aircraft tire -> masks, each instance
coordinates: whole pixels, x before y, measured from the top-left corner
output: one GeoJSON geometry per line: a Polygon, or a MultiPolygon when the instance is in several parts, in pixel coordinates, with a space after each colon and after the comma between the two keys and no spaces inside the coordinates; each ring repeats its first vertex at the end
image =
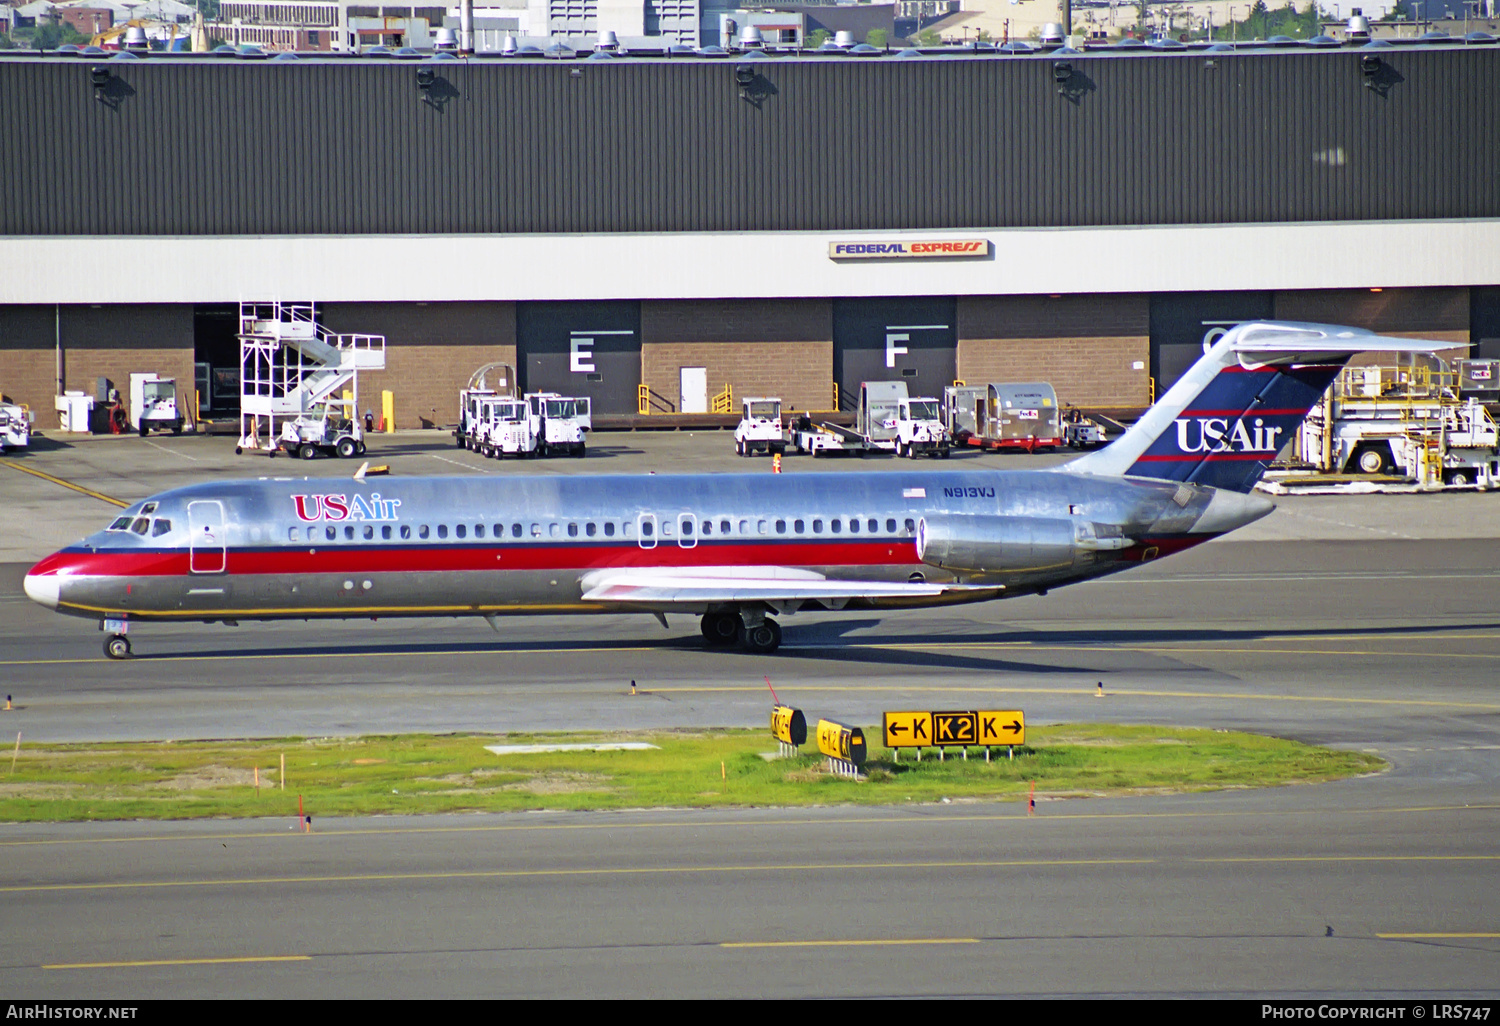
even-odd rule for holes
{"type": "Polygon", "coordinates": [[[726,646],[736,641],[740,626],[739,617],[733,613],[707,613],[701,618],[700,629],[708,644],[714,647],[726,646]]]}
{"type": "Polygon", "coordinates": [[[754,627],[742,629],[744,647],[752,653],[763,654],[773,653],[779,646],[781,635],[779,626],[774,620],[766,619],[754,627]]]}
{"type": "Polygon", "coordinates": [[[318,457],[318,450],[317,446],[311,443],[305,443],[299,447],[298,453],[303,460],[310,460],[318,457]]]}
{"type": "Polygon", "coordinates": [[[125,635],[112,634],[106,637],[103,645],[104,653],[108,658],[117,660],[129,658],[131,654],[131,648],[129,640],[125,635]]]}
{"type": "Polygon", "coordinates": [[[357,453],[357,445],[352,439],[344,438],[339,441],[336,449],[337,453],[340,458],[353,458],[357,453]]]}

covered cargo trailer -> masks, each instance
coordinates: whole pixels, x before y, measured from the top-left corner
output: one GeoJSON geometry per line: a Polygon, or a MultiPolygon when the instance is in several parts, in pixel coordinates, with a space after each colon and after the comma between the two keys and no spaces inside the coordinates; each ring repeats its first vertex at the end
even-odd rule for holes
{"type": "Polygon", "coordinates": [[[992,449],[1022,449],[1029,451],[1055,448],[1063,443],[1063,435],[1060,412],[1055,390],[1048,382],[992,383],[987,386],[985,415],[983,429],[968,439],[969,444],[992,449]]]}

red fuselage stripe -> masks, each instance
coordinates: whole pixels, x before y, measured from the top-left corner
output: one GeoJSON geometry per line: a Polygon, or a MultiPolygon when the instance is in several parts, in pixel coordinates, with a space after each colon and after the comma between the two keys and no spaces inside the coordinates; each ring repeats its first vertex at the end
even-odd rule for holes
{"type": "MultiPolygon", "coordinates": [[[[229,549],[225,569],[231,574],[402,573],[513,570],[578,570],[636,567],[757,566],[853,566],[906,565],[918,562],[914,542],[906,538],[881,541],[842,541],[702,543],[684,548],[671,541],[648,549],[632,544],[563,544],[552,546],[495,545],[445,546],[371,542],[330,542],[265,549],[229,549]]],[[[57,574],[88,576],[184,576],[190,574],[189,553],[181,549],[160,550],[64,551],[48,557],[31,570],[32,575],[57,574]]],[[[197,567],[219,569],[218,549],[199,550],[195,557],[197,567]]]]}

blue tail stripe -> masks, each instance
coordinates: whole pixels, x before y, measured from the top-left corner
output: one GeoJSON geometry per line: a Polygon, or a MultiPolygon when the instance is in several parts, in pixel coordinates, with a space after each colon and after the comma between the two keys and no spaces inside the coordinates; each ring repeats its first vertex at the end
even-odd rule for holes
{"type": "Polygon", "coordinates": [[[1156,438],[1128,471],[1131,475],[1186,482],[1248,492],[1291,438],[1342,367],[1340,362],[1287,368],[1268,367],[1220,372],[1164,432],[1156,438]]]}

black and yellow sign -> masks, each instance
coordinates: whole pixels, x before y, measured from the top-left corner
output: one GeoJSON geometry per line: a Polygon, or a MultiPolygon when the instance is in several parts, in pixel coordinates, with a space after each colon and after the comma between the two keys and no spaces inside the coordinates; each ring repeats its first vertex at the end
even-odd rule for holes
{"type": "Polygon", "coordinates": [[[1021,745],[1025,743],[1025,728],[1024,713],[1018,709],[1008,711],[981,711],[976,714],[978,718],[978,744],[985,746],[1012,745],[1021,745]]]}
{"type": "Polygon", "coordinates": [[[978,745],[978,713],[971,711],[951,711],[947,712],[932,712],[934,745],[940,747],[978,745]]]}
{"type": "Polygon", "coordinates": [[[932,713],[927,711],[888,711],[883,714],[883,745],[888,748],[911,747],[929,747],[933,745],[932,734],[932,713]]]}
{"type": "Polygon", "coordinates": [[[1024,714],[1018,710],[1006,711],[888,711],[883,714],[883,742],[887,748],[916,747],[950,747],[1020,745],[1025,743],[1024,714]]]}
{"type": "Polygon", "coordinates": [[[852,727],[833,721],[823,719],[817,723],[817,743],[820,752],[828,757],[845,761],[856,766],[864,764],[866,751],[865,741],[861,728],[852,727]]]}
{"type": "Polygon", "coordinates": [[[777,704],[772,709],[770,721],[770,730],[775,738],[785,744],[796,746],[801,746],[806,742],[807,732],[805,717],[801,710],[777,704]]]}

